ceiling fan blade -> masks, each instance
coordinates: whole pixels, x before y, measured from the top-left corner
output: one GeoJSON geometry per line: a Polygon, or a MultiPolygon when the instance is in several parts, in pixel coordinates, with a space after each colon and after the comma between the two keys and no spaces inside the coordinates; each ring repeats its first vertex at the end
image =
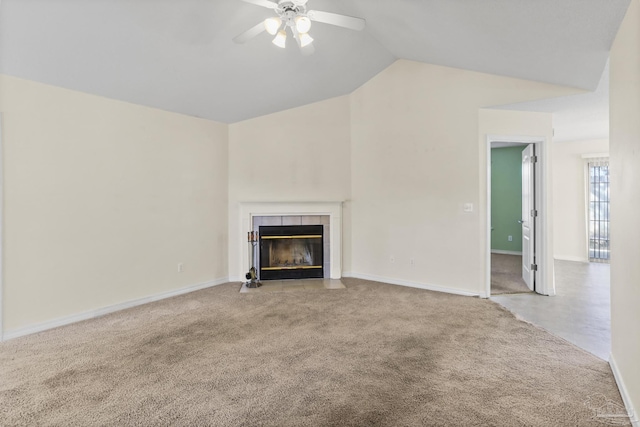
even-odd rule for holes
{"type": "Polygon", "coordinates": [[[256,25],[248,30],[234,37],[233,40],[236,43],[241,44],[255,37],[261,33],[266,30],[263,22],[261,22],[256,25]]]}
{"type": "Polygon", "coordinates": [[[350,29],[359,31],[364,29],[366,22],[364,19],[350,16],[315,10],[311,10],[307,12],[307,16],[313,21],[334,25],[350,29]]]}
{"type": "Polygon", "coordinates": [[[271,9],[276,9],[278,6],[278,4],[268,0],[242,0],[245,1],[245,2],[264,7],[271,9]]]}

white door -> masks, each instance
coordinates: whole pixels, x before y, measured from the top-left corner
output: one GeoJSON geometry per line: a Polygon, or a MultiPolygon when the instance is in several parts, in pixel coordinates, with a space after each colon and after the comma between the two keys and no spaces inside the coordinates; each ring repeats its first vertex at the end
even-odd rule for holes
{"type": "Polygon", "coordinates": [[[535,186],[534,168],[535,164],[534,144],[529,144],[522,152],[522,215],[521,219],[522,229],[522,275],[523,279],[530,290],[534,291],[535,275],[535,221],[536,217],[535,212],[535,194],[534,190],[535,186]]]}

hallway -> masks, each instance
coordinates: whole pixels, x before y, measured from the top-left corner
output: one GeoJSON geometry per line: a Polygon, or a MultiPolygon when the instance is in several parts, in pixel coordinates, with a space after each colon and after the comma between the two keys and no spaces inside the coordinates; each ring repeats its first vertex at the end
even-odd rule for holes
{"type": "Polygon", "coordinates": [[[562,338],[605,360],[609,360],[610,348],[610,281],[609,264],[587,263],[555,260],[555,268],[556,296],[550,297],[529,293],[491,296],[492,300],[502,305],[522,318],[562,338]]]}

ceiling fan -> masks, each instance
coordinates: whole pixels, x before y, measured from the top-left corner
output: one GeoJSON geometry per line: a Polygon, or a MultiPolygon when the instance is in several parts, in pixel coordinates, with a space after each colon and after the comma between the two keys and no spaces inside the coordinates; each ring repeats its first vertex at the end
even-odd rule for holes
{"type": "Polygon", "coordinates": [[[281,0],[277,2],[268,0],[242,0],[246,2],[274,10],[276,15],[267,19],[233,38],[235,43],[244,43],[265,31],[276,37],[272,41],[277,47],[285,48],[288,29],[304,53],[313,53],[313,39],[309,34],[312,21],[333,25],[359,31],[365,28],[365,19],[335,13],[313,10],[307,10],[307,0],[281,0]]]}

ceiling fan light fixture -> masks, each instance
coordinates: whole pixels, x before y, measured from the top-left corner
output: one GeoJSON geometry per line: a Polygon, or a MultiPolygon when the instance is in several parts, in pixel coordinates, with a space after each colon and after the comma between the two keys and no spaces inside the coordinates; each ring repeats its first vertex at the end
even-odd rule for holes
{"type": "Polygon", "coordinates": [[[264,24],[265,28],[268,33],[272,35],[276,35],[282,23],[281,19],[278,17],[273,17],[265,19],[264,24]]]}
{"type": "Polygon", "coordinates": [[[284,30],[280,30],[275,37],[272,42],[275,45],[281,48],[285,48],[286,44],[286,37],[287,39],[286,33],[284,30]]]}
{"type": "Polygon", "coordinates": [[[297,31],[300,33],[308,33],[311,27],[311,21],[308,17],[304,16],[297,16],[295,19],[295,23],[297,31]]]}
{"type": "Polygon", "coordinates": [[[304,47],[308,45],[313,42],[314,39],[307,33],[301,33],[298,35],[300,43],[300,47],[304,47]]]}
{"type": "Polygon", "coordinates": [[[242,0],[242,1],[273,10],[273,16],[259,21],[252,27],[232,38],[235,43],[242,44],[264,32],[268,32],[273,37],[272,44],[284,49],[286,45],[287,32],[291,33],[295,43],[301,48],[304,55],[309,55],[314,52],[313,39],[309,34],[313,22],[318,22],[357,31],[364,30],[366,22],[364,19],[341,14],[316,10],[308,10],[307,5],[308,0],[242,0]]]}

